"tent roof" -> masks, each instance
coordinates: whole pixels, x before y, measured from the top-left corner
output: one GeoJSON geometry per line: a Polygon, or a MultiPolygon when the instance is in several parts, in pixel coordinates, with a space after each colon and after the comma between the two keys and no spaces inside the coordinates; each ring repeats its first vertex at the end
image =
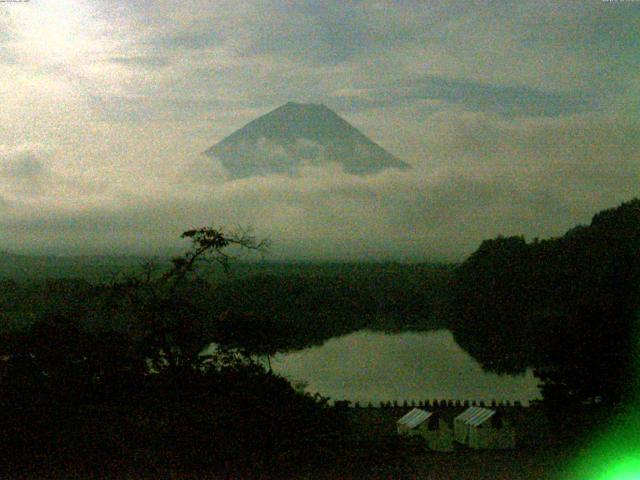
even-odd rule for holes
{"type": "Polygon", "coordinates": [[[411,429],[412,429],[423,423],[425,421],[432,415],[432,412],[428,412],[420,409],[414,408],[409,412],[397,421],[398,424],[403,425],[411,429]]]}
{"type": "Polygon", "coordinates": [[[455,418],[456,421],[461,421],[468,425],[477,426],[483,423],[488,419],[493,416],[496,412],[495,410],[492,410],[481,407],[470,407],[462,413],[455,418]]]}

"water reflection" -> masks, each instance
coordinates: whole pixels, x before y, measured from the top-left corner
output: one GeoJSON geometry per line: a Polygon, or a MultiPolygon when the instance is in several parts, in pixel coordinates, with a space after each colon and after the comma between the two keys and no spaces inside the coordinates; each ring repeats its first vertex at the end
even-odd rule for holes
{"type": "Polygon", "coordinates": [[[404,401],[441,399],[480,400],[518,400],[525,404],[540,396],[536,379],[530,370],[520,376],[499,375],[483,372],[478,363],[458,346],[449,331],[440,330],[430,332],[391,334],[363,331],[330,340],[320,347],[314,347],[298,352],[279,355],[273,360],[273,370],[295,381],[305,381],[308,385],[306,390],[312,393],[318,392],[333,399],[348,399],[362,403],[392,400],[404,401]]]}

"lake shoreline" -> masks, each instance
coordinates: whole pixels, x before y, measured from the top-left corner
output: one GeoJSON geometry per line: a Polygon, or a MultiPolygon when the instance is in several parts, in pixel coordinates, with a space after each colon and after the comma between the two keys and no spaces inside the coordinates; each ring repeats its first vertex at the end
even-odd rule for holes
{"type": "Polygon", "coordinates": [[[444,329],[425,332],[384,333],[367,330],[362,330],[328,340],[323,345],[277,355],[272,360],[273,371],[304,387],[308,393],[329,397],[331,402],[345,400],[365,406],[379,406],[381,402],[403,405],[406,400],[408,405],[431,404],[435,401],[464,405],[465,401],[488,405],[520,402],[524,406],[539,398],[538,381],[530,370],[518,375],[499,374],[484,371],[479,364],[456,343],[451,332],[444,329]]]}

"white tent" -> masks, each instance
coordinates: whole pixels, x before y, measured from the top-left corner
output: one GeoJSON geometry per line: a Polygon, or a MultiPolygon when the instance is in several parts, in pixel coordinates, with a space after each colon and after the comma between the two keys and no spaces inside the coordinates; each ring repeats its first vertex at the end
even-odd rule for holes
{"type": "Polygon", "coordinates": [[[463,444],[475,449],[510,449],[515,447],[515,434],[513,429],[509,422],[500,414],[494,410],[478,407],[470,407],[454,419],[454,437],[456,442],[463,444]]]}
{"type": "Polygon", "coordinates": [[[453,450],[453,431],[446,422],[439,415],[419,409],[415,408],[397,421],[397,428],[398,434],[406,436],[421,436],[425,440],[428,447],[433,450],[444,451],[449,451],[453,450]]]}
{"type": "Polygon", "coordinates": [[[397,421],[397,428],[398,434],[410,436],[418,434],[417,428],[429,418],[432,414],[432,412],[428,412],[424,410],[416,408],[413,409],[397,421]]]}

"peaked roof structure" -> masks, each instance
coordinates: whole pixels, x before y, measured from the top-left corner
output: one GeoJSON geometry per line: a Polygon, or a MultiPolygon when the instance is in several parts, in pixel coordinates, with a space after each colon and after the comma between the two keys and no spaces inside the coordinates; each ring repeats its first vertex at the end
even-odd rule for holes
{"type": "Polygon", "coordinates": [[[477,426],[483,423],[494,415],[496,411],[488,409],[481,407],[470,407],[462,413],[456,417],[455,416],[455,421],[461,421],[468,425],[477,426]]]}
{"type": "Polygon", "coordinates": [[[405,426],[410,429],[412,429],[418,426],[428,419],[432,414],[432,412],[428,412],[420,409],[414,408],[409,412],[397,421],[398,424],[405,426]]]}

